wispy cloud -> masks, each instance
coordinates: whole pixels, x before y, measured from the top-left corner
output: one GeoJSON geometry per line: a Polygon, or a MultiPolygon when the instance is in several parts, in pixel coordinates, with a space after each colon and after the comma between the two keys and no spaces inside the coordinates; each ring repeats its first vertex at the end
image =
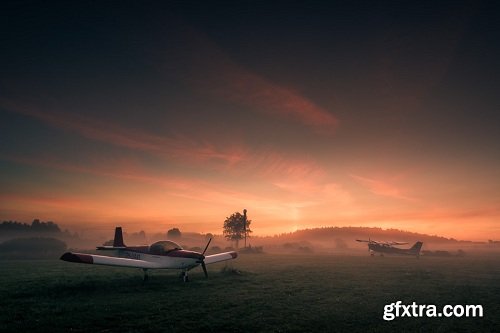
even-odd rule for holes
{"type": "Polygon", "coordinates": [[[87,174],[97,176],[108,177],[139,182],[169,188],[173,190],[178,190],[193,186],[192,181],[179,177],[164,177],[154,176],[149,172],[143,168],[136,162],[130,159],[121,158],[119,159],[92,158],[93,162],[89,161],[84,165],[71,163],[57,158],[46,156],[27,157],[23,156],[1,154],[0,159],[6,160],[17,163],[38,167],[75,173],[87,174]]]}
{"type": "Polygon", "coordinates": [[[212,93],[222,96],[230,100],[254,106],[256,110],[271,114],[287,120],[291,118],[296,120],[313,129],[318,132],[325,134],[332,134],[338,124],[338,120],[330,113],[325,109],[319,106],[299,93],[273,83],[263,77],[248,71],[234,64],[229,63],[222,69],[223,73],[219,78],[216,89],[211,89],[212,93]]]}
{"type": "Polygon", "coordinates": [[[385,181],[363,177],[356,175],[351,174],[350,177],[354,179],[358,183],[367,189],[374,194],[381,196],[411,201],[415,201],[416,199],[409,196],[404,193],[401,188],[400,188],[395,185],[385,181]]]}
{"type": "Polygon", "coordinates": [[[20,203],[29,202],[35,205],[46,206],[58,208],[66,208],[70,207],[75,208],[82,208],[86,206],[85,201],[75,198],[64,197],[56,196],[38,196],[34,195],[14,194],[0,194],[0,200],[5,201],[22,202],[20,203]]]}
{"type": "MultiPolygon", "coordinates": [[[[123,185],[114,185],[102,192],[102,197],[91,197],[95,201],[87,204],[88,210],[100,216],[104,213],[124,216],[123,212],[117,211],[116,206],[121,207],[132,216],[138,213],[131,207],[138,207],[137,193],[140,193],[142,205],[141,217],[145,209],[154,218],[153,214],[168,216],[182,208],[191,210],[193,206],[209,205],[211,210],[221,209],[225,211],[231,207],[244,207],[252,209],[255,213],[268,218],[296,218],[301,215],[302,210],[323,204],[347,205],[351,203],[350,194],[338,184],[326,182],[323,173],[315,169],[304,166],[291,168],[283,173],[279,164],[284,161],[278,156],[274,159],[270,156],[266,159],[267,163],[279,165],[251,179],[241,178],[236,175],[211,179],[198,179],[192,176],[184,177],[179,175],[172,177],[160,174],[140,165],[138,161],[121,158],[117,161],[110,158],[87,158],[88,162],[83,165],[48,156],[26,157],[0,155],[1,159],[32,166],[81,174],[112,178],[123,182],[123,185]],[[115,203],[116,198],[124,198],[130,204],[115,203]],[[178,204],[171,204],[169,198],[179,198],[178,204]]],[[[41,201],[32,195],[22,200],[25,204],[29,202],[45,209],[57,209],[50,200],[43,206],[45,193],[40,193],[41,201]]],[[[82,206],[62,205],[61,209],[71,211],[80,211],[82,206]]],[[[99,188],[100,181],[96,179],[90,186],[99,188]]],[[[79,184],[80,190],[87,185],[79,184]]]]}
{"type": "Polygon", "coordinates": [[[215,97],[220,98],[252,107],[253,110],[275,116],[285,121],[294,120],[310,128],[314,131],[324,134],[333,134],[339,123],[338,119],[328,110],[320,106],[297,91],[288,87],[278,84],[248,69],[234,61],[206,36],[191,30],[186,37],[193,45],[197,52],[188,57],[188,65],[191,69],[190,82],[194,88],[204,93],[208,93],[215,97]]]}
{"type": "Polygon", "coordinates": [[[2,106],[11,111],[36,118],[51,126],[62,129],[66,131],[75,132],[87,138],[104,142],[115,145],[148,152],[157,156],[173,159],[187,160],[192,162],[215,161],[221,161],[228,164],[232,164],[240,161],[245,153],[239,147],[229,145],[223,149],[205,141],[196,141],[183,136],[169,137],[156,135],[135,129],[121,126],[117,124],[72,113],[52,110],[46,110],[22,103],[0,100],[2,106]]]}
{"type": "Polygon", "coordinates": [[[83,183],[75,177],[81,198],[75,195],[71,186],[52,194],[42,189],[28,193],[5,192],[1,197],[0,209],[7,209],[17,216],[16,209],[20,212],[30,212],[34,216],[46,216],[51,219],[75,220],[108,221],[119,218],[136,219],[140,216],[148,221],[157,221],[190,211],[191,219],[205,215],[204,218],[220,215],[221,211],[228,212],[235,208],[247,207],[255,215],[286,217],[293,212],[293,209],[307,207],[315,203],[304,197],[294,195],[288,191],[282,191],[277,195],[265,184],[260,189],[265,191],[256,191],[244,181],[240,184],[227,184],[219,180],[206,181],[192,178],[178,177],[172,178],[154,174],[136,167],[130,169],[102,162],[84,167],[47,158],[29,158],[0,156],[3,160],[54,170],[112,178],[124,181],[109,187],[101,189],[99,179],[83,183]],[[89,197],[84,194],[87,184],[92,189],[99,189],[98,193],[89,197]]]}
{"type": "Polygon", "coordinates": [[[202,141],[182,136],[169,137],[156,135],[135,129],[121,126],[115,123],[111,124],[102,120],[61,111],[45,110],[24,104],[1,100],[2,105],[11,111],[33,117],[51,126],[80,135],[87,138],[130,149],[148,153],[154,156],[188,165],[195,163],[205,169],[210,168],[236,174],[243,174],[248,173],[263,179],[316,179],[325,175],[325,170],[311,159],[294,157],[269,149],[262,149],[256,150],[242,144],[229,143],[225,145],[220,144],[217,146],[205,140],[202,141]]]}
{"type": "Polygon", "coordinates": [[[227,203],[237,201],[247,201],[258,202],[262,205],[265,200],[276,203],[283,200],[289,200],[292,196],[294,200],[306,200],[314,192],[322,191],[324,185],[318,185],[319,179],[313,176],[318,173],[312,170],[309,177],[304,172],[294,173],[285,171],[281,173],[279,168],[274,168],[272,172],[267,171],[250,179],[239,179],[239,175],[227,175],[232,179],[237,178],[239,182],[230,181],[226,184],[228,177],[211,179],[198,179],[192,176],[186,177],[181,175],[171,176],[164,176],[145,167],[138,161],[132,159],[122,158],[115,159],[111,158],[95,157],[87,159],[85,165],[72,163],[61,159],[45,155],[31,157],[2,154],[0,159],[22,164],[67,172],[92,175],[102,177],[108,177],[150,185],[157,188],[165,189],[169,195],[210,202],[227,203]],[[282,177],[289,178],[289,186],[272,184],[272,180],[282,177]],[[253,193],[257,190],[247,184],[255,182],[259,182],[259,194],[253,193]],[[274,186],[281,190],[279,200],[272,199],[276,193],[274,186]],[[305,177],[299,181],[298,176],[305,177]]]}

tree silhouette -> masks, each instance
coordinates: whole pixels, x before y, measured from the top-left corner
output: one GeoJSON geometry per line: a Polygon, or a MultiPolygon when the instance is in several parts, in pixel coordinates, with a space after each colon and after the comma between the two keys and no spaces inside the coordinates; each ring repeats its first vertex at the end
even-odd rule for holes
{"type": "Polygon", "coordinates": [[[167,238],[172,239],[177,239],[181,237],[181,231],[177,228],[173,228],[167,231],[167,238]]]}
{"type": "Polygon", "coordinates": [[[240,240],[250,236],[248,234],[252,232],[249,227],[251,220],[246,219],[246,214],[244,215],[238,212],[234,212],[231,216],[226,218],[224,222],[223,230],[223,234],[225,238],[236,243],[236,248],[238,248],[239,242],[240,240]]]}

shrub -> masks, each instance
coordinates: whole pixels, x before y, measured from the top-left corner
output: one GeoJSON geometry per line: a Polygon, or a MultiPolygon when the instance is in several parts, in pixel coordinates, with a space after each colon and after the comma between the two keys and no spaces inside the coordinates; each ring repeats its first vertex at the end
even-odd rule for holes
{"type": "Polygon", "coordinates": [[[17,238],[6,241],[0,244],[0,255],[5,258],[49,258],[60,255],[67,249],[66,243],[58,239],[53,238],[35,237],[30,238],[17,238]]]}

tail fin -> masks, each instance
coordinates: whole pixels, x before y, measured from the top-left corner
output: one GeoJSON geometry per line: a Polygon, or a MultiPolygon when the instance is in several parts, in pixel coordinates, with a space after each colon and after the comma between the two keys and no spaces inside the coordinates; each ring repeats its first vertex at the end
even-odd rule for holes
{"type": "Polygon", "coordinates": [[[417,241],[410,249],[410,251],[417,256],[421,255],[420,254],[420,251],[422,247],[423,243],[424,242],[417,241]]]}
{"type": "Polygon", "coordinates": [[[120,227],[116,227],[115,232],[113,247],[125,247],[125,245],[123,241],[122,228],[120,227]]]}

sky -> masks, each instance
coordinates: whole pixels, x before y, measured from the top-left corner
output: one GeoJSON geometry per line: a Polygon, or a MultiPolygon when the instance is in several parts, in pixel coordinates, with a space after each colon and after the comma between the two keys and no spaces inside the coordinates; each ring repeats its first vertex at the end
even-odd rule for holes
{"type": "Polygon", "coordinates": [[[225,217],[247,208],[253,235],[271,235],[300,229],[329,226],[358,226],[392,228],[470,240],[500,239],[500,34],[499,11],[494,1],[336,2],[310,1],[101,1],[55,2],[10,1],[2,3],[0,69],[0,219],[30,222],[35,218],[52,221],[71,230],[111,230],[118,224],[130,231],[165,231],[174,226],[186,231],[221,233],[225,217]]]}

